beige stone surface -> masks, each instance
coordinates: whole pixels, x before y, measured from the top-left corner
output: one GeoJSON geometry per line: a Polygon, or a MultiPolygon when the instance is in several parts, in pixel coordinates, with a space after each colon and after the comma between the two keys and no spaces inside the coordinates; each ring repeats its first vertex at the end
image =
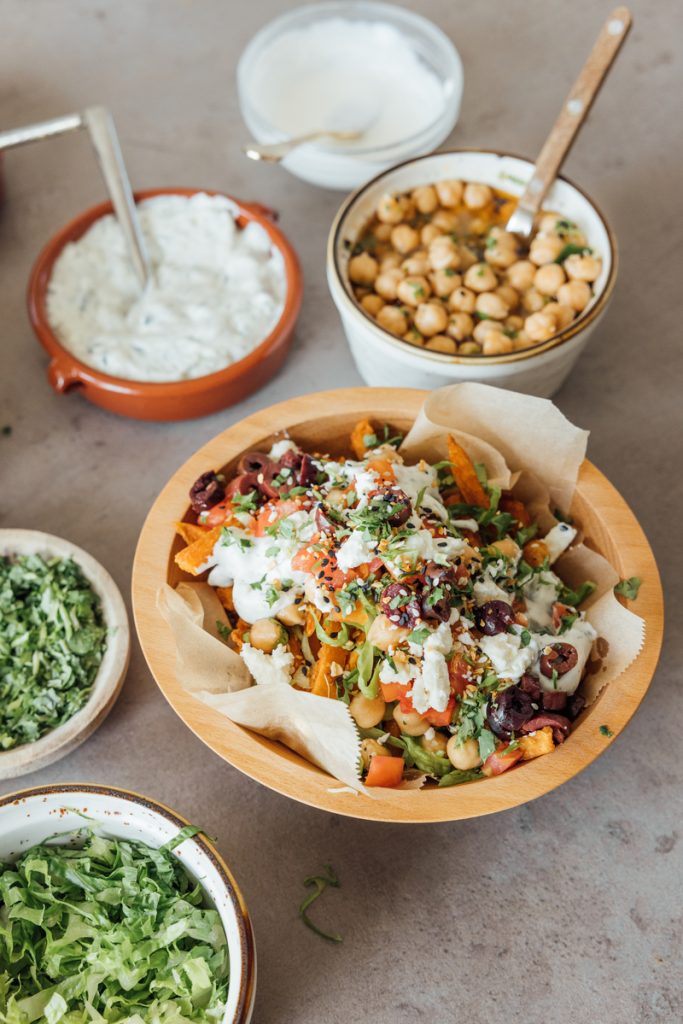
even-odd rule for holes
{"type": "MultiPolygon", "coordinates": [[[[631,726],[603,758],[570,784],[531,805],[477,822],[416,828],[353,823],[287,801],[241,776],[200,744],[165,704],[136,649],[121,699],[100,731],[68,759],[25,779],[26,784],[61,780],[106,782],[150,793],[215,834],[249,901],[259,948],[257,1024],[346,1024],[351,1021],[403,1024],[417,1020],[497,1024],[579,1021],[594,1024],[672,1024],[683,1019],[681,870],[683,852],[681,637],[674,624],[652,689],[631,726]],[[329,860],[340,874],[342,889],[328,893],[315,913],[346,937],[341,947],[327,945],[296,920],[304,876],[329,860]]],[[[323,275],[326,231],[342,196],[309,187],[277,168],[248,164],[237,149],[245,134],[237,105],[234,74],[237,55],[259,25],[291,5],[279,0],[0,0],[0,127],[14,126],[100,102],[112,107],[135,186],[181,184],[219,188],[275,206],[302,259],[306,280],[305,302],[291,358],[278,378],[240,407],[190,424],[139,424],[102,413],[76,396],[57,397],[45,382],[45,357],[31,334],[23,306],[27,274],[41,244],[70,216],[102,197],[102,185],[85,137],[71,137],[9,153],[5,159],[7,200],[0,216],[0,425],[11,424],[11,436],[0,436],[0,525],[41,529],[68,537],[101,559],[127,594],[133,550],[147,508],[175,467],[216,432],[251,410],[298,392],[359,383],[323,275]]],[[[660,561],[673,624],[681,601],[679,515],[681,503],[680,174],[680,46],[683,10],[674,0],[637,0],[633,33],[567,165],[567,173],[597,199],[621,241],[621,269],[613,305],[556,402],[577,424],[592,430],[589,455],[620,489],[641,519],[660,561]]],[[[409,5],[436,20],[452,36],[464,59],[466,80],[463,115],[452,136],[453,145],[502,147],[534,155],[608,8],[583,0],[568,4],[552,0],[420,0],[409,5]]]]}

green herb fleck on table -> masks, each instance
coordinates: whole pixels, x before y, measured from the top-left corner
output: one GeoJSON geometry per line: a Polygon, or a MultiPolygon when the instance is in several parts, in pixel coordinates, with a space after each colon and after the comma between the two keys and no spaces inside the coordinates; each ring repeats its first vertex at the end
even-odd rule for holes
{"type": "Polygon", "coordinates": [[[72,559],[54,558],[45,560],[37,555],[0,558],[0,751],[34,741],[68,720],[86,704],[106,649],[106,630],[99,599],[78,565],[72,559]]]}
{"type": "Polygon", "coordinates": [[[610,730],[608,726],[603,724],[599,727],[599,731],[601,735],[609,738],[613,737],[614,733],[610,730]]]}
{"type": "Polygon", "coordinates": [[[299,909],[299,915],[307,927],[323,938],[332,942],[339,943],[343,941],[342,936],[335,933],[328,933],[319,928],[308,916],[308,909],[322,894],[329,887],[340,888],[339,880],[331,865],[324,865],[325,874],[307,876],[303,881],[303,885],[312,890],[301,903],[299,909]]]}
{"type": "Polygon", "coordinates": [[[8,424],[1,427],[0,429],[0,433],[3,436],[10,436],[14,430],[11,425],[8,424]]]}
{"type": "Polygon", "coordinates": [[[620,581],[614,588],[615,594],[625,597],[630,600],[634,600],[637,598],[642,582],[640,578],[634,576],[620,581]]]}

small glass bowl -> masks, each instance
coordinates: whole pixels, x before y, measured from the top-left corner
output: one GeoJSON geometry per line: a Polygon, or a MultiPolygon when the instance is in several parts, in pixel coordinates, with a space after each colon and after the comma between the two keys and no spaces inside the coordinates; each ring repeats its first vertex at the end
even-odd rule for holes
{"type": "Polygon", "coordinates": [[[394,163],[431,151],[442,143],[452,130],[458,118],[463,88],[463,71],[460,56],[448,37],[429,20],[402,8],[374,0],[333,0],[294,9],[270,22],[251,39],[238,62],[237,80],[240,109],[251,136],[260,143],[282,142],[286,136],[268,120],[268,113],[255,105],[251,86],[256,66],[264,52],[281,36],[294,30],[310,28],[313,24],[341,18],[347,21],[384,23],[399,31],[411,45],[420,61],[426,65],[442,85],[444,103],[436,118],[420,131],[391,144],[377,147],[354,146],[348,149],[321,141],[300,146],[284,159],[283,166],[297,177],[322,187],[347,190],[358,187],[394,163]]]}

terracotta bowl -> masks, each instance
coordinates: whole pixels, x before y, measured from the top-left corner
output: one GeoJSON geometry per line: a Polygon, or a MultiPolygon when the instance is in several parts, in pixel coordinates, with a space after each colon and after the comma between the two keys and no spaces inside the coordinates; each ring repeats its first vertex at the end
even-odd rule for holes
{"type": "MultiPolygon", "coordinates": [[[[46,303],[47,289],[53,266],[65,246],[81,237],[96,220],[112,212],[111,202],[102,203],[81,213],[53,236],[40,253],[30,273],[27,297],[29,318],[39,341],[51,358],[47,371],[50,384],[59,394],[79,390],[86,399],[112,412],[137,419],[163,421],[191,419],[210,414],[239,402],[268,381],[282,365],[288,352],[302,300],[303,280],[297,256],[286,237],[273,223],[276,213],[256,203],[243,203],[227,195],[239,207],[238,225],[242,227],[254,220],[262,226],[283,258],[287,282],[286,298],[282,315],[271,333],[247,356],[218,372],[190,380],[166,383],[145,383],[110,376],[82,363],[59,342],[48,321],[46,303]]],[[[226,195],[215,191],[184,188],[162,188],[135,193],[136,202],[160,195],[191,195],[204,190],[210,195],[226,195]]]]}
{"type": "Polygon", "coordinates": [[[242,772],[283,794],[326,811],[365,819],[411,823],[463,819],[508,809],[543,795],[579,773],[601,754],[624,728],[650,686],[658,658],[663,630],[662,592],[654,556],[634,515],[610,482],[587,460],[582,467],[571,511],[582,524],[588,544],[606,557],[622,577],[639,576],[643,582],[634,611],[645,620],[646,642],[639,656],[614,684],[607,687],[579,719],[568,741],[550,754],[497,777],[444,789],[408,790],[375,790],[371,797],[343,791],[336,780],[285,747],[230,722],[184,691],[176,680],[174,647],[168,627],[156,609],[156,592],[163,582],[175,585],[186,576],[174,565],[174,555],[182,545],[174,530],[174,521],[190,518],[187,493],[195,478],[208,469],[232,471],[244,450],[267,449],[276,433],[288,428],[293,438],[307,448],[349,455],[348,438],[352,426],[365,414],[405,432],[409,428],[428,393],[411,389],[353,388],[303,396],[269,407],[232,426],[204,446],[177,471],[156,500],[143,527],[133,566],[133,600],[136,625],[145,657],[162,692],[181,718],[209,747],[242,772]],[[598,726],[607,721],[613,736],[602,736],[598,726]]]}
{"type": "MultiPolygon", "coordinates": [[[[48,841],[58,835],[80,830],[89,825],[108,838],[142,842],[155,849],[172,839],[190,822],[171,809],[147,797],[125,790],[102,785],[61,783],[27,789],[0,797],[0,861],[11,861],[33,846],[48,841]]],[[[208,903],[218,911],[226,934],[230,963],[230,982],[225,1014],[216,1024],[248,1024],[253,1010],[256,979],[256,955],[252,930],[244,899],[228,867],[212,843],[202,833],[183,841],[173,852],[190,876],[200,883],[208,903]]]]}

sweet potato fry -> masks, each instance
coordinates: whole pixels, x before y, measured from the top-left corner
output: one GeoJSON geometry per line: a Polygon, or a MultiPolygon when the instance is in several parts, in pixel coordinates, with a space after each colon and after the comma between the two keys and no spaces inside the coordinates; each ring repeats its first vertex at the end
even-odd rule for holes
{"type": "Polygon", "coordinates": [[[180,535],[188,546],[203,536],[207,533],[207,528],[198,524],[179,521],[175,523],[176,532],[180,535]]]}
{"type": "Polygon", "coordinates": [[[467,504],[485,508],[489,506],[489,499],[477,476],[475,468],[469,456],[452,435],[448,435],[448,450],[449,460],[452,466],[455,482],[467,504]]]}
{"type": "Polygon", "coordinates": [[[311,692],[317,695],[332,697],[336,696],[335,676],[334,672],[336,665],[343,669],[347,656],[347,652],[341,648],[326,644],[321,644],[318,659],[313,666],[310,676],[311,692]]]}
{"type": "Polygon", "coordinates": [[[531,519],[530,515],[524,504],[505,492],[499,502],[499,507],[500,511],[509,513],[514,517],[520,527],[525,527],[529,526],[531,519]]]}
{"type": "Polygon", "coordinates": [[[235,608],[233,600],[233,586],[227,587],[216,587],[215,591],[218,598],[225,609],[230,612],[235,612],[235,608]]]}
{"type": "Polygon", "coordinates": [[[358,422],[355,426],[351,434],[350,440],[352,449],[357,459],[362,459],[366,456],[369,449],[365,441],[366,437],[374,435],[375,429],[370,420],[365,419],[358,422]]]}
{"type": "Polygon", "coordinates": [[[202,571],[202,567],[210,556],[223,528],[219,526],[203,532],[203,535],[176,554],[175,559],[176,564],[180,569],[193,575],[199,575],[202,571]]]}

